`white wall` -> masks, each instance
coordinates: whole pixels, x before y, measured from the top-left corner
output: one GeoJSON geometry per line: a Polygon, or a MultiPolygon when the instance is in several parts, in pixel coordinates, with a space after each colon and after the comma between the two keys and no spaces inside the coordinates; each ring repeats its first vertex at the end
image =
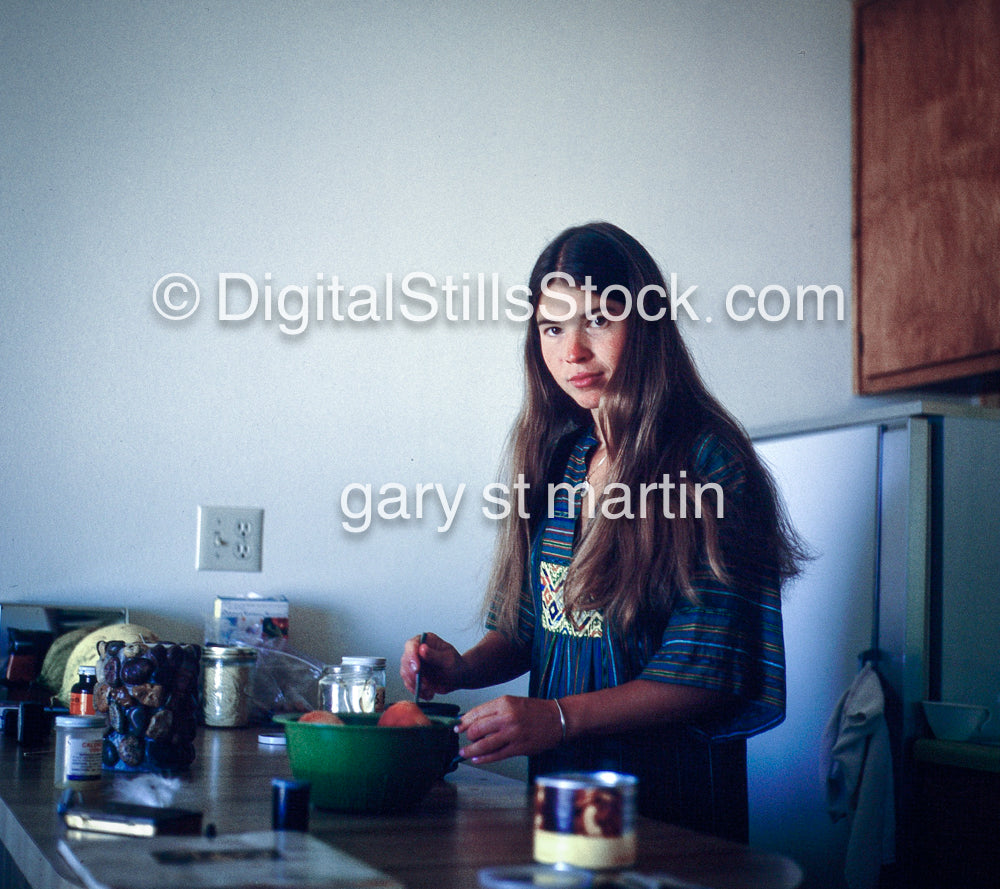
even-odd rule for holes
{"type": "Polygon", "coordinates": [[[846,0],[618,2],[5,3],[0,8],[0,233],[4,256],[0,287],[0,600],[124,603],[165,637],[200,639],[202,616],[216,594],[254,591],[290,597],[294,645],[331,662],[345,653],[382,653],[395,660],[405,637],[429,627],[464,645],[477,638],[474,623],[494,527],[479,511],[519,399],[519,324],[313,322],[297,337],[279,331],[280,320],[219,321],[218,274],[239,272],[275,288],[315,284],[317,275],[384,290],[385,276],[498,274],[502,289],[521,284],[544,242],[568,224],[605,217],[635,233],[693,297],[701,320],[683,325],[709,383],[745,424],[760,427],[871,407],[850,394],[850,321],[728,322],[723,297],[732,285],[850,285],[850,3],[846,0]],[[378,521],[363,535],[342,530],[341,491],[354,482],[467,485],[455,526],[438,534],[439,512],[411,522],[378,521]],[[266,510],[262,574],[195,572],[196,509],[199,504],[260,506],[266,510]],[[166,321],[153,309],[153,284],[169,272],[187,272],[202,288],[202,305],[187,321],[166,321]]]}

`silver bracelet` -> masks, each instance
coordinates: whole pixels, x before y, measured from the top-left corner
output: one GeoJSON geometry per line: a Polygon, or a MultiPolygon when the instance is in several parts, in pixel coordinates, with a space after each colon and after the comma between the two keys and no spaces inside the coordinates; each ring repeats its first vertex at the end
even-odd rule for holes
{"type": "Polygon", "coordinates": [[[556,706],[559,716],[561,727],[561,743],[565,742],[566,740],[567,729],[566,722],[563,710],[558,699],[552,699],[556,706]]]}

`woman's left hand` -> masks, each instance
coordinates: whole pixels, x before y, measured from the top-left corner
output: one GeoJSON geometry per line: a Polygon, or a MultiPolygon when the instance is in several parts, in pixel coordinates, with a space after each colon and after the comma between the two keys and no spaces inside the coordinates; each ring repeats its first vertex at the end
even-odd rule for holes
{"type": "Polygon", "coordinates": [[[462,756],[474,763],[488,763],[519,755],[533,755],[559,745],[563,736],[562,723],[557,705],[553,700],[505,695],[470,709],[461,719],[457,730],[466,735],[466,745],[459,751],[462,756]]]}

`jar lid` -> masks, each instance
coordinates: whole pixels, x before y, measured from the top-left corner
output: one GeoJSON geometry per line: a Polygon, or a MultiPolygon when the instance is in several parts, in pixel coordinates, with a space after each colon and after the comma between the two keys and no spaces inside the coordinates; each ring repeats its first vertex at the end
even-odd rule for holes
{"type": "Polygon", "coordinates": [[[251,661],[256,660],[257,654],[256,649],[250,646],[230,646],[218,644],[206,644],[203,653],[203,660],[215,660],[219,659],[228,660],[232,660],[251,661]]]}
{"type": "Polygon", "coordinates": [[[518,865],[483,869],[478,872],[478,883],[485,889],[587,889],[593,884],[593,876],[589,871],[568,867],[561,867],[535,864],[537,865],[518,865]]]}
{"type": "Polygon", "coordinates": [[[348,656],[342,658],[342,665],[348,666],[359,665],[368,666],[374,669],[384,669],[386,665],[386,657],[348,656]]]}
{"type": "Polygon", "coordinates": [[[55,723],[56,727],[72,728],[91,728],[102,727],[106,724],[106,720],[104,716],[90,715],[61,715],[55,717],[55,723]]]}
{"type": "Polygon", "coordinates": [[[327,671],[334,675],[345,676],[372,675],[373,667],[365,663],[344,663],[327,668],[327,671]]]}
{"type": "Polygon", "coordinates": [[[634,789],[638,783],[638,779],[632,775],[610,771],[597,771],[593,772],[561,772],[538,776],[535,780],[535,784],[539,786],[573,790],[599,787],[621,789],[634,789]]]}
{"type": "Polygon", "coordinates": [[[81,665],[78,670],[78,675],[91,675],[96,676],[96,666],[92,665],[81,665]]]}
{"type": "Polygon", "coordinates": [[[283,790],[305,790],[311,788],[311,782],[307,780],[297,780],[293,778],[283,778],[277,777],[272,779],[271,783],[273,788],[279,788],[283,790]]]}

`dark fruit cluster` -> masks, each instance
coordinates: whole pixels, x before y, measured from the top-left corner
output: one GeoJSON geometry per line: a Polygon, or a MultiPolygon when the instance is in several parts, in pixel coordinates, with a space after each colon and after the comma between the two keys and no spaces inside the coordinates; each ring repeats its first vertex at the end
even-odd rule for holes
{"type": "Polygon", "coordinates": [[[95,709],[107,715],[108,727],[104,737],[102,755],[104,768],[126,770],[169,770],[186,768],[194,760],[198,705],[198,680],[201,656],[200,646],[191,644],[110,641],[99,645],[98,683],[95,692],[95,709]]]}

